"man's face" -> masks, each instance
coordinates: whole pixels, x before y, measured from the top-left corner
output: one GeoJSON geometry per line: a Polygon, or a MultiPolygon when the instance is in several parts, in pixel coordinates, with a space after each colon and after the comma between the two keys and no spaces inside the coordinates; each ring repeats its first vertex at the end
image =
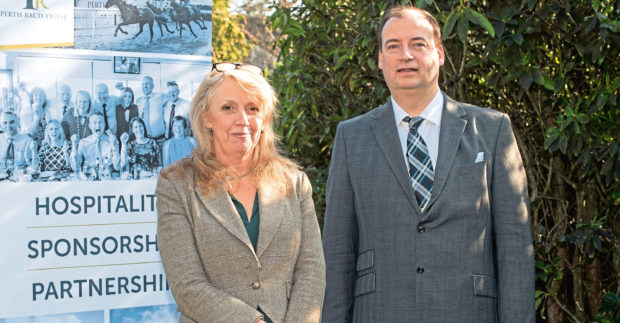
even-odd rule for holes
{"type": "Polygon", "coordinates": [[[0,114],[0,125],[2,129],[9,137],[13,137],[17,134],[18,130],[18,123],[17,116],[13,115],[0,114]]]}
{"type": "Polygon", "coordinates": [[[61,100],[63,104],[63,105],[67,106],[70,104],[71,98],[71,91],[69,87],[67,86],[62,86],[61,89],[61,100]]]}
{"type": "Polygon", "coordinates": [[[444,62],[444,55],[443,48],[434,42],[432,25],[421,13],[413,10],[407,10],[401,18],[394,17],[387,21],[382,32],[382,38],[381,51],[379,52],[378,65],[383,71],[385,81],[392,94],[404,91],[415,90],[422,90],[433,91],[437,86],[438,82],[439,68],[444,62]]]}
{"type": "Polygon", "coordinates": [[[105,124],[103,118],[103,116],[96,114],[94,114],[90,116],[89,121],[89,127],[93,134],[100,135],[103,133],[105,124]]]}
{"type": "Polygon", "coordinates": [[[108,89],[106,86],[98,86],[96,91],[97,97],[99,102],[103,103],[107,101],[109,96],[108,89]]]}
{"type": "Polygon", "coordinates": [[[178,86],[172,85],[174,86],[168,86],[168,94],[170,98],[170,101],[175,102],[176,102],[178,98],[179,92],[178,86]]]}
{"type": "Polygon", "coordinates": [[[144,78],[142,84],[142,90],[145,96],[151,94],[152,91],[154,87],[152,79],[148,78],[144,78]]]}

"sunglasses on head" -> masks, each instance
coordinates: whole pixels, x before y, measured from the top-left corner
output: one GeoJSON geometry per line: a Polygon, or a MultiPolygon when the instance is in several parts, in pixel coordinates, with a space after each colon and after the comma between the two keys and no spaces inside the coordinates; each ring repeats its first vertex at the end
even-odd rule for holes
{"type": "Polygon", "coordinates": [[[236,69],[243,70],[257,75],[264,76],[264,70],[259,66],[251,64],[240,63],[236,62],[221,62],[212,64],[212,71],[215,70],[219,72],[224,72],[236,69]]]}

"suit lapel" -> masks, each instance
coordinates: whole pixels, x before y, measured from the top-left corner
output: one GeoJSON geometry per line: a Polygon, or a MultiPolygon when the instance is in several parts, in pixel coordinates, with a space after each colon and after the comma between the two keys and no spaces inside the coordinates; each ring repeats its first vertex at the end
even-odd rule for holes
{"type": "MultiPolygon", "coordinates": [[[[444,94],[444,104],[441,121],[438,154],[435,170],[434,182],[428,207],[431,208],[433,203],[437,200],[445,185],[450,172],[467,122],[464,118],[465,112],[458,102],[453,100],[444,94]]],[[[430,211],[425,214],[428,215],[430,211]]]]}
{"type": "Polygon", "coordinates": [[[228,231],[244,243],[251,249],[253,248],[240,216],[236,210],[229,196],[227,191],[221,188],[217,188],[209,196],[199,193],[195,188],[195,193],[204,206],[213,218],[217,221],[228,231]]]}
{"type": "Polygon", "coordinates": [[[256,254],[259,258],[264,252],[274,237],[279,228],[285,214],[285,199],[282,199],[278,189],[270,189],[267,187],[258,190],[258,198],[260,218],[259,233],[256,254]]]}
{"type": "Polygon", "coordinates": [[[382,152],[385,156],[387,162],[408,199],[418,215],[419,216],[421,212],[415,197],[408,175],[407,167],[404,159],[396,125],[391,101],[389,101],[377,110],[369,116],[375,120],[371,124],[372,131],[382,152]]]}

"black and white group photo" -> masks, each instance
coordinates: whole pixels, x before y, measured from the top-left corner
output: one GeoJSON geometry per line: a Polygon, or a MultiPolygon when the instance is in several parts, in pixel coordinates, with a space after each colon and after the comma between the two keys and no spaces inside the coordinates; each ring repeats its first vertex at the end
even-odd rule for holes
{"type": "Polygon", "coordinates": [[[64,181],[125,180],[154,178],[165,167],[176,160],[188,156],[196,145],[189,120],[190,100],[208,66],[205,62],[186,64],[178,61],[172,64],[151,59],[142,59],[141,73],[135,75],[113,73],[113,57],[99,57],[94,59],[37,57],[15,53],[14,62],[10,84],[2,84],[2,97],[0,103],[0,180],[17,182],[34,181],[64,181]]]}

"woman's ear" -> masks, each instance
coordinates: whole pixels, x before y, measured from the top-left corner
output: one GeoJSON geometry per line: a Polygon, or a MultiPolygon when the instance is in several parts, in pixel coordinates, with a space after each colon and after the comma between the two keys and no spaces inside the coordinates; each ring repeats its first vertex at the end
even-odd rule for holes
{"type": "Polygon", "coordinates": [[[202,121],[206,128],[212,128],[212,124],[209,120],[208,113],[208,111],[204,111],[201,116],[202,121]]]}

